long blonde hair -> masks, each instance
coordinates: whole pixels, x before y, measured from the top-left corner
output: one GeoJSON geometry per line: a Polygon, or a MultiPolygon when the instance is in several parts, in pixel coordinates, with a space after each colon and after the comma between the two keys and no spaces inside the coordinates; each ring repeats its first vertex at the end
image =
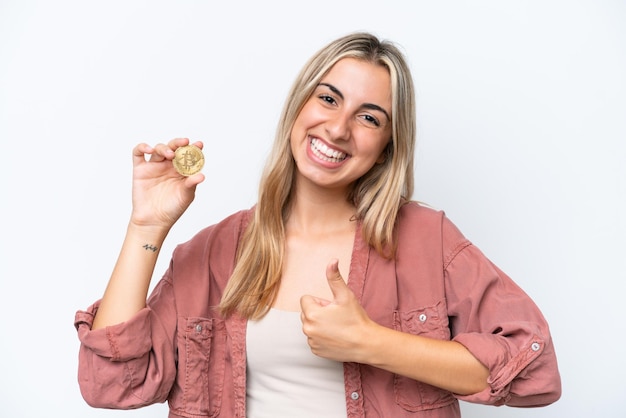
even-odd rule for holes
{"type": "Polygon", "coordinates": [[[404,56],[395,45],[387,41],[382,41],[368,33],[355,33],[337,39],[320,50],[306,63],[291,88],[280,118],[272,151],[268,160],[261,180],[257,204],[252,218],[242,237],[233,273],[225,289],[220,306],[221,313],[226,316],[236,312],[245,317],[253,319],[262,317],[273,304],[279,287],[283,264],[285,237],[284,225],[289,213],[294,183],[295,163],[290,147],[291,130],[300,111],[320,81],[336,62],[347,57],[364,60],[387,68],[390,74],[392,98],[392,128],[391,139],[385,150],[384,162],[376,165],[356,182],[348,198],[356,207],[356,218],[360,223],[364,240],[383,256],[390,258],[395,254],[394,233],[395,220],[401,204],[410,198],[413,192],[413,165],[415,142],[415,101],[412,77],[404,56]]]}

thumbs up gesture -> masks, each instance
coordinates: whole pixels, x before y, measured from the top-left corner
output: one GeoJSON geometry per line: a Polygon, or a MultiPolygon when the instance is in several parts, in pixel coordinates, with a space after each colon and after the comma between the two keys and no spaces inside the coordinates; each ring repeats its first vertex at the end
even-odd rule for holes
{"type": "Polygon", "coordinates": [[[433,339],[418,335],[414,335],[384,327],[371,320],[343,279],[338,268],[338,260],[332,260],[327,267],[326,275],[333,297],[332,301],[308,295],[302,296],[300,301],[302,326],[312,352],[321,357],[341,362],[353,362],[367,364],[460,394],[474,394],[486,389],[489,371],[467,348],[455,341],[433,339]]]}
{"type": "Polygon", "coordinates": [[[338,269],[338,259],[330,262],[326,269],[327,280],[333,296],[332,301],[308,295],[302,296],[300,302],[302,311],[301,316],[303,331],[308,339],[308,343],[313,353],[321,357],[343,362],[363,362],[365,355],[365,344],[374,324],[369,317],[345,282],[338,269]]]}

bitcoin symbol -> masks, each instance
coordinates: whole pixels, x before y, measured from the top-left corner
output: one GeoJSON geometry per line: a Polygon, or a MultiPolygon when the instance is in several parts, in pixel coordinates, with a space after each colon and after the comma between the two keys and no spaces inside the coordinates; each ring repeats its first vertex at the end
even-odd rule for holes
{"type": "Polygon", "coordinates": [[[173,160],[173,164],[178,173],[184,176],[190,176],[199,172],[200,172],[204,164],[204,157],[200,148],[194,145],[189,145],[176,149],[175,156],[173,160]]]}

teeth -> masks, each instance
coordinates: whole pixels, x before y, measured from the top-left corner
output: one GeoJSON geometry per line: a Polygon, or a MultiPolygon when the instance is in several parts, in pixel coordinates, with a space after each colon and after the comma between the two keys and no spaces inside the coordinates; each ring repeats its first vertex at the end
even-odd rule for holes
{"type": "Polygon", "coordinates": [[[347,157],[347,154],[336,150],[331,149],[319,140],[314,138],[310,141],[312,151],[317,157],[330,162],[339,162],[343,160],[347,157]]]}

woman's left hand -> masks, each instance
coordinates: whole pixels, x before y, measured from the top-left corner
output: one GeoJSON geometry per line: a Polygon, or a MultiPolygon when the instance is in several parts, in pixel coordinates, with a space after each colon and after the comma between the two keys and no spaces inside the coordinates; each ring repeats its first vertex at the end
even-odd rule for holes
{"type": "Polygon", "coordinates": [[[353,362],[370,365],[459,394],[466,395],[477,393],[488,387],[489,369],[477,360],[467,348],[455,341],[439,340],[411,334],[384,327],[371,320],[341,276],[338,269],[338,263],[335,259],[327,267],[326,274],[333,296],[331,301],[311,296],[302,296],[301,301],[303,331],[307,338],[312,352],[318,356],[341,362],[353,362]]]}
{"type": "Polygon", "coordinates": [[[312,352],[318,356],[341,362],[365,362],[366,356],[366,343],[377,325],[369,317],[343,279],[338,269],[338,260],[332,260],[326,268],[327,279],[333,295],[332,301],[308,295],[303,296],[300,302],[302,311],[301,316],[303,332],[307,337],[312,352]]]}

